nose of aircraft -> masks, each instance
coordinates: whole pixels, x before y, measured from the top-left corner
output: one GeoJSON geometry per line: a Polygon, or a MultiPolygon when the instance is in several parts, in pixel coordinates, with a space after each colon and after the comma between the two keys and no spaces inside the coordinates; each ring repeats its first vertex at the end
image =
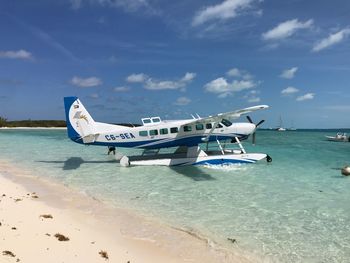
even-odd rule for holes
{"type": "Polygon", "coordinates": [[[255,132],[256,126],[254,123],[234,123],[232,126],[234,132],[238,134],[249,135],[255,132]]]}
{"type": "Polygon", "coordinates": [[[255,132],[256,128],[257,128],[255,124],[253,123],[246,123],[247,125],[245,126],[247,126],[246,130],[246,134],[249,135],[255,132]]]}

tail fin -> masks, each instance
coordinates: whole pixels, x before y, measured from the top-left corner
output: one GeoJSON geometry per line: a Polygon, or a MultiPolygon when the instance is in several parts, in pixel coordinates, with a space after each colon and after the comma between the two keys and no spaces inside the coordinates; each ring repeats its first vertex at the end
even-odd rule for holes
{"type": "Polygon", "coordinates": [[[95,137],[95,122],[91,116],[83,105],[77,97],[65,97],[64,100],[66,120],[68,136],[71,140],[82,143],[86,143],[93,142],[95,137]]]}

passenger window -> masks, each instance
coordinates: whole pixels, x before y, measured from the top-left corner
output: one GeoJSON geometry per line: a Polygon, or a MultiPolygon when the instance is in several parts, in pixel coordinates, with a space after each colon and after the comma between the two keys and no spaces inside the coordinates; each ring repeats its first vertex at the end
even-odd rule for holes
{"type": "Polygon", "coordinates": [[[158,135],[158,130],[150,130],[149,132],[150,136],[153,136],[158,135]]]}
{"type": "Polygon", "coordinates": [[[192,131],[192,126],[186,125],[185,125],[183,129],[184,129],[184,132],[188,132],[192,131]]]}
{"type": "Polygon", "coordinates": [[[166,128],[162,128],[164,129],[160,129],[160,133],[161,135],[168,134],[168,129],[166,128]]]}
{"type": "Polygon", "coordinates": [[[146,131],[139,131],[139,136],[144,136],[142,137],[148,136],[148,132],[146,131]]]}
{"type": "Polygon", "coordinates": [[[204,125],[200,123],[198,124],[196,124],[196,130],[203,130],[204,129],[204,125]]]}
{"type": "Polygon", "coordinates": [[[206,125],[206,129],[212,129],[212,124],[211,123],[207,123],[206,125]]]}
{"type": "Polygon", "coordinates": [[[172,127],[171,129],[170,127],[170,132],[173,133],[178,133],[178,128],[176,127],[172,127]]]}

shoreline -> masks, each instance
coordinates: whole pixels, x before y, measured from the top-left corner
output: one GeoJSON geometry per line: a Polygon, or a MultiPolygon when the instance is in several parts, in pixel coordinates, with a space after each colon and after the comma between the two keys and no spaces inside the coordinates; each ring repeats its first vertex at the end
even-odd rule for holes
{"type": "Polygon", "coordinates": [[[129,210],[114,207],[54,181],[48,178],[35,177],[28,171],[17,168],[11,163],[0,160],[0,229],[3,237],[0,241],[0,247],[12,252],[16,257],[0,255],[13,263],[17,258],[24,262],[58,262],[57,258],[66,262],[102,262],[106,259],[99,253],[105,251],[112,262],[161,262],[201,262],[205,263],[218,262],[238,262],[247,263],[252,261],[243,257],[237,253],[216,247],[207,240],[189,231],[179,229],[144,218],[129,210]],[[54,237],[57,232],[69,237],[70,241],[60,242],[54,237]],[[50,215],[54,218],[45,218],[41,215],[50,215]]]}
{"type": "Polygon", "coordinates": [[[65,130],[68,128],[66,127],[0,127],[0,130],[25,130],[29,129],[28,130],[32,129],[35,130],[42,129],[47,130],[45,129],[50,130],[65,130]]]}

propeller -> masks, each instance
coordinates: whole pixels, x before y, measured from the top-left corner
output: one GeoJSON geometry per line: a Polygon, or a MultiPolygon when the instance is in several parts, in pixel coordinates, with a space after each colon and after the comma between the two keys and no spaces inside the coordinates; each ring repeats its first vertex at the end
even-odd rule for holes
{"type": "MultiPolygon", "coordinates": [[[[254,123],[250,117],[251,116],[246,116],[246,117],[250,123],[254,124],[257,129],[261,124],[265,122],[265,120],[262,120],[260,121],[256,124],[254,123]]],[[[254,130],[254,133],[252,135],[252,144],[255,145],[256,139],[256,133],[254,130]]]]}

